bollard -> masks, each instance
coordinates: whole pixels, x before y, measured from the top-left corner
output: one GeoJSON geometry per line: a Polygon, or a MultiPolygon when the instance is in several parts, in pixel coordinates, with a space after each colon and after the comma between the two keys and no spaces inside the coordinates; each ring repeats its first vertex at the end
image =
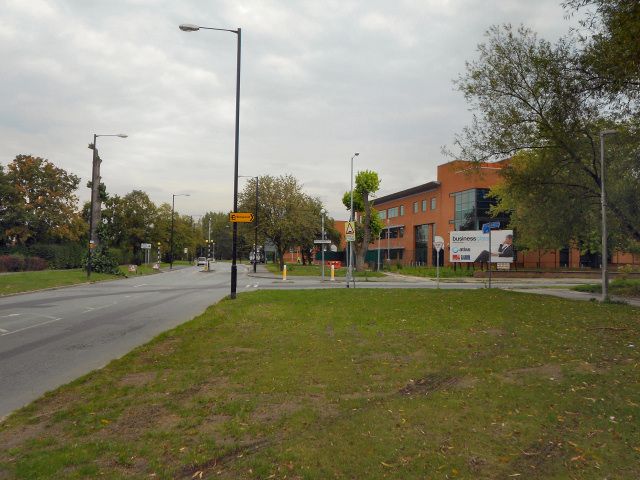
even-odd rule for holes
{"type": "Polygon", "coordinates": [[[331,272],[330,281],[335,281],[335,268],[334,264],[331,264],[331,272]]]}
{"type": "Polygon", "coordinates": [[[285,281],[287,280],[287,265],[285,264],[283,268],[282,275],[282,280],[285,281]]]}

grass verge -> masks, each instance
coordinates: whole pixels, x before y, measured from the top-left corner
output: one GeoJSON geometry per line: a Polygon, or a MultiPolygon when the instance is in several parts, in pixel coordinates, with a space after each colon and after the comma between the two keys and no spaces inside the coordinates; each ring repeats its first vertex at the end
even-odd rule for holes
{"type": "MultiPolygon", "coordinates": [[[[437,274],[436,267],[432,266],[417,267],[413,266],[392,266],[389,271],[399,274],[422,277],[436,278],[437,274]]],[[[454,269],[450,267],[440,267],[440,278],[451,278],[472,277],[474,270],[463,268],[454,269]]]]}
{"type": "MultiPolygon", "coordinates": [[[[49,288],[67,286],[79,284],[87,282],[86,270],[82,269],[68,269],[66,270],[49,270],[9,273],[0,275],[0,296],[5,295],[39,290],[49,288]]],[[[139,266],[136,273],[129,272],[127,264],[119,267],[122,275],[128,277],[140,275],[145,275],[157,273],[151,266],[145,265],[139,266]]],[[[123,278],[116,275],[98,273],[92,272],[90,281],[95,282],[123,278]]],[[[174,262],[174,265],[193,265],[189,262],[174,262]]],[[[169,263],[162,263],[161,268],[169,268],[169,263]]]]}
{"type": "MultiPolygon", "coordinates": [[[[612,295],[635,298],[640,298],[640,280],[634,279],[615,279],[609,283],[609,293],[612,295]]],[[[602,288],[601,284],[585,284],[573,287],[573,290],[582,292],[595,293],[602,293],[602,288]]]]}
{"type": "Polygon", "coordinates": [[[0,478],[123,478],[323,479],[336,478],[381,479],[464,478],[591,479],[640,477],[640,449],[637,342],[640,317],[638,310],[622,305],[604,305],[499,291],[347,290],[256,292],[217,304],[192,321],[166,333],[111,364],[49,394],[8,418],[0,427],[0,478]]]}
{"type": "MultiPolygon", "coordinates": [[[[321,266],[313,265],[287,264],[287,276],[321,276],[322,272],[321,266]]],[[[354,270],[354,277],[361,278],[378,278],[386,276],[382,272],[370,271],[359,272],[354,270]]],[[[279,269],[279,265],[276,263],[268,263],[266,266],[268,270],[272,273],[280,275],[282,273],[279,269]]],[[[334,269],[335,277],[345,277],[348,269],[345,267],[334,269]]],[[[325,265],[325,276],[330,277],[330,267],[325,265]]]]}

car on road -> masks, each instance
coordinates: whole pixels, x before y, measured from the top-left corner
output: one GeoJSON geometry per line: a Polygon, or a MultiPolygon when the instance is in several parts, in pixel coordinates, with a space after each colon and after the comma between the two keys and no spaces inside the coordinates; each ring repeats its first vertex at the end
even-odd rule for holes
{"type": "Polygon", "coordinates": [[[197,266],[202,266],[207,265],[207,261],[206,257],[198,257],[196,263],[197,266]]]}

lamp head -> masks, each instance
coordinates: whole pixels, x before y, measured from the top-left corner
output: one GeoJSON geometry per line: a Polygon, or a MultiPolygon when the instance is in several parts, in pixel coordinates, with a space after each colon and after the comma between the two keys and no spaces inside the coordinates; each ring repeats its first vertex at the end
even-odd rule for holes
{"type": "Polygon", "coordinates": [[[121,133],[116,135],[120,138],[126,138],[129,136],[126,134],[121,133]]]}
{"type": "Polygon", "coordinates": [[[353,155],[355,156],[359,156],[359,153],[357,152],[353,155]]]}
{"type": "Polygon", "coordinates": [[[600,132],[600,135],[604,136],[606,135],[610,135],[618,133],[618,131],[613,129],[607,129],[609,130],[604,130],[600,132]]]}
{"type": "Polygon", "coordinates": [[[199,26],[191,24],[181,24],[180,26],[179,24],[179,29],[183,31],[188,32],[198,31],[200,28],[199,26]]]}

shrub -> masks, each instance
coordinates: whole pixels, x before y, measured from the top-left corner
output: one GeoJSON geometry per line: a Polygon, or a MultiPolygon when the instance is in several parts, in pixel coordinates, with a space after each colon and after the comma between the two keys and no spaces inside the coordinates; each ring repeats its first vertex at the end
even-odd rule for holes
{"type": "Polygon", "coordinates": [[[16,255],[4,255],[0,257],[0,272],[14,272],[23,271],[25,264],[24,257],[16,255]]]}
{"type": "MultiPolygon", "coordinates": [[[[106,246],[101,245],[93,250],[91,260],[92,258],[92,272],[105,273],[117,275],[122,275],[119,269],[119,264],[118,260],[109,250],[106,246]]],[[[86,254],[83,262],[86,269],[87,261],[86,254]]]]}
{"type": "Polygon", "coordinates": [[[27,271],[39,271],[47,269],[48,265],[47,261],[39,257],[25,257],[25,265],[24,269],[27,271]]]}

